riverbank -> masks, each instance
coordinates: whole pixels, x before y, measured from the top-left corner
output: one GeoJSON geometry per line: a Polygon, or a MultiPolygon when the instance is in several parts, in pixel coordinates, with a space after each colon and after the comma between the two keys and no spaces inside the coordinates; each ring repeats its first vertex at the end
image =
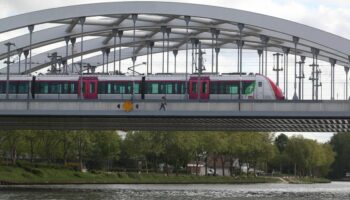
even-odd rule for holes
{"type": "Polygon", "coordinates": [[[316,183],[317,180],[310,180],[312,179],[305,180],[289,179],[283,178],[283,180],[279,177],[268,177],[258,176],[260,177],[246,176],[227,177],[217,176],[198,176],[185,174],[181,174],[177,176],[173,174],[168,176],[164,174],[157,173],[141,174],[133,172],[105,172],[101,171],[81,172],[61,167],[54,167],[36,166],[0,166],[0,183],[5,185],[10,184],[244,184],[267,183],[285,183],[286,181],[289,183],[316,183]]]}

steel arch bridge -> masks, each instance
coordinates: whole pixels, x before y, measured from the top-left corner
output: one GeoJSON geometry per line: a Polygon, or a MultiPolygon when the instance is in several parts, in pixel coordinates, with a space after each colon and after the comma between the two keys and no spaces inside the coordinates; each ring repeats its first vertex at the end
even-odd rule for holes
{"type": "MultiPolygon", "coordinates": [[[[274,52],[295,57],[295,61],[300,60],[298,56],[312,58],[315,68],[313,72],[317,77],[318,60],[329,62],[329,66],[331,70],[331,98],[334,99],[334,70],[335,64],[345,66],[346,76],[349,70],[350,41],[346,39],[324,31],[286,20],[245,11],[209,6],[181,3],[153,2],[124,2],[104,3],[81,5],[57,8],[33,12],[6,18],[0,20],[0,34],[11,34],[11,31],[18,30],[26,32],[26,34],[0,42],[0,60],[8,59],[12,56],[19,56],[19,60],[8,67],[0,69],[1,74],[29,74],[54,65],[58,73],[75,74],[81,73],[82,69],[73,65],[78,64],[81,68],[86,63],[92,66],[101,67],[101,61],[113,63],[113,73],[124,71],[117,65],[126,59],[133,59],[135,67],[135,59],[140,56],[147,56],[158,53],[163,53],[162,73],[173,73],[176,69],[169,69],[168,59],[164,58],[164,53],[182,51],[188,52],[198,48],[197,45],[199,41],[204,49],[211,49],[213,58],[217,63],[212,63],[210,72],[218,73],[220,49],[237,49],[242,56],[242,49],[258,50],[257,54],[261,59],[259,63],[259,73],[267,74],[267,52],[274,52]],[[42,48],[42,53],[32,56],[32,50],[42,48]],[[57,55],[61,60],[50,60],[47,55],[57,55]],[[59,47],[47,47],[54,44],[59,47]],[[13,42],[15,47],[8,46],[13,42]],[[110,58],[105,61],[105,56],[110,58]]],[[[319,131],[336,130],[348,130],[347,117],[338,113],[331,117],[332,120],[340,119],[342,125],[338,127],[325,128],[319,131]]],[[[325,116],[316,114],[305,117],[305,119],[315,117],[327,120],[325,116]]],[[[152,72],[152,61],[147,63],[147,74],[152,72]]],[[[190,70],[191,66],[189,56],[186,60],[186,69],[190,70]]],[[[295,114],[288,116],[281,116],[287,119],[295,119],[295,114]]],[[[260,112],[257,116],[249,114],[249,118],[262,117],[260,112]]],[[[289,66],[297,70],[297,61],[289,66]]],[[[342,111],[347,112],[348,106],[341,105],[342,111]]],[[[277,130],[273,126],[264,130],[277,130]]],[[[288,94],[288,87],[285,87],[284,93],[288,94]]],[[[245,128],[252,129],[248,122],[245,128]]],[[[237,72],[243,72],[239,67],[239,62],[237,72]]],[[[269,118],[273,118],[274,114],[270,113],[269,118]]],[[[288,67],[288,58],[284,66],[288,67]]],[[[298,128],[289,130],[303,130],[298,128]]],[[[289,124],[285,121],[285,127],[289,124]]],[[[258,128],[253,130],[263,130],[258,128]]]]}

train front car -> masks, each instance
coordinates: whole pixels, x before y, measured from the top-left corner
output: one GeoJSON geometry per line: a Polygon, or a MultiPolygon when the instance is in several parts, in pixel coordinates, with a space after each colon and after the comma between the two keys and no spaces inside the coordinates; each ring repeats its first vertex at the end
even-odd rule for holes
{"type": "Polygon", "coordinates": [[[285,98],[281,89],[269,78],[265,76],[258,74],[256,76],[257,87],[255,91],[255,93],[256,99],[269,100],[284,100],[285,98]]]}

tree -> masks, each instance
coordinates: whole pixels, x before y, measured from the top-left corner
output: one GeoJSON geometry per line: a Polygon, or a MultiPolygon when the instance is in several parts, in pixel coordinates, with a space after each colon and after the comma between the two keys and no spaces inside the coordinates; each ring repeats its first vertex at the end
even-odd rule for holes
{"type": "Polygon", "coordinates": [[[30,158],[30,162],[32,163],[34,162],[34,158],[35,148],[36,147],[39,145],[40,140],[39,136],[36,131],[26,130],[28,131],[22,131],[22,135],[24,136],[24,140],[28,149],[29,149],[30,158]]]}
{"type": "Polygon", "coordinates": [[[109,170],[114,167],[113,166],[113,162],[119,158],[120,150],[120,144],[121,142],[120,137],[117,132],[113,131],[94,131],[90,133],[91,141],[90,143],[91,147],[89,159],[91,161],[89,162],[94,164],[94,168],[104,168],[105,165],[108,171],[109,170]]]}
{"type": "Polygon", "coordinates": [[[282,133],[283,134],[281,134],[277,137],[276,138],[274,142],[274,143],[278,149],[280,153],[284,152],[285,149],[287,145],[288,141],[288,136],[286,136],[286,135],[282,133]]]}
{"type": "Polygon", "coordinates": [[[305,139],[301,136],[297,136],[299,137],[294,137],[290,138],[287,145],[285,150],[288,157],[290,161],[294,163],[294,174],[303,176],[307,175],[312,176],[318,175],[319,176],[324,176],[328,171],[329,167],[334,160],[334,154],[331,149],[329,145],[325,144],[321,144],[315,141],[316,140],[305,139]]]}
{"type": "Polygon", "coordinates": [[[9,131],[5,131],[3,132],[4,142],[4,150],[5,148],[10,156],[11,162],[14,166],[16,163],[17,159],[19,152],[18,154],[18,149],[23,138],[22,139],[22,135],[20,131],[11,130],[9,131]]]}
{"type": "Polygon", "coordinates": [[[40,143],[39,146],[39,155],[46,160],[47,163],[51,163],[57,160],[59,156],[59,144],[61,141],[59,135],[60,137],[60,132],[51,130],[52,131],[37,131],[38,138],[40,143]]]}
{"type": "Polygon", "coordinates": [[[332,165],[331,177],[336,179],[343,178],[347,172],[350,172],[350,134],[348,133],[343,132],[343,133],[335,133],[331,139],[330,144],[332,146],[333,150],[336,154],[334,163],[332,165]]]}
{"type": "Polygon", "coordinates": [[[163,133],[159,132],[128,132],[123,143],[123,148],[125,152],[129,157],[131,159],[137,162],[140,161],[145,161],[146,173],[148,173],[148,159],[153,157],[154,161],[154,168],[157,169],[157,163],[156,161],[159,157],[164,151],[164,145],[162,141],[163,135],[163,133]]]}
{"type": "Polygon", "coordinates": [[[86,157],[89,153],[91,141],[90,133],[86,131],[74,131],[72,135],[73,137],[73,142],[75,150],[76,156],[78,160],[80,167],[80,169],[83,169],[84,165],[83,162],[86,157]]]}

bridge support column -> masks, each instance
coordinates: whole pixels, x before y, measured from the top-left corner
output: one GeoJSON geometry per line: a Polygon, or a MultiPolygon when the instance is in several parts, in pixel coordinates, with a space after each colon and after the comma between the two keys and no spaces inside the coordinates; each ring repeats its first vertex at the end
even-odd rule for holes
{"type": "Polygon", "coordinates": [[[348,77],[349,67],[344,67],[345,72],[346,74],[345,89],[345,98],[343,99],[348,100],[349,99],[348,94],[348,77]]]}
{"type": "Polygon", "coordinates": [[[335,80],[334,75],[334,69],[336,62],[336,60],[332,58],[329,59],[331,66],[331,100],[334,100],[335,89],[334,86],[334,78],[335,80]]]}
{"type": "MultiPolygon", "coordinates": [[[[66,59],[68,62],[69,50],[69,46],[70,36],[65,36],[64,38],[66,45],[66,59]]],[[[64,66],[63,73],[68,73],[68,63],[64,66]]]]}
{"type": "Polygon", "coordinates": [[[161,26],[162,38],[162,73],[166,72],[165,71],[164,69],[165,65],[165,40],[166,26],[161,26]]]}
{"type": "Polygon", "coordinates": [[[318,70],[319,72],[317,61],[317,57],[319,53],[319,50],[315,48],[312,47],[311,50],[311,52],[313,56],[313,60],[311,65],[309,66],[312,67],[311,77],[308,79],[312,81],[312,100],[317,100],[318,96],[318,91],[317,93],[318,85],[318,70]]]}
{"type": "Polygon", "coordinates": [[[113,75],[117,74],[116,73],[116,39],[118,31],[118,29],[114,29],[112,30],[113,42],[113,75]]]}
{"type": "Polygon", "coordinates": [[[219,74],[218,69],[219,62],[219,58],[218,55],[219,57],[220,48],[216,47],[215,49],[216,57],[216,74],[218,75],[219,74]]]}
{"type": "Polygon", "coordinates": [[[194,71],[195,58],[194,54],[195,42],[196,39],[195,38],[191,38],[192,52],[191,51],[192,57],[191,61],[192,59],[191,64],[192,62],[192,72],[191,72],[193,75],[194,71]]]}
{"type": "MultiPolygon", "coordinates": [[[[267,76],[267,44],[269,40],[269,37],[265,35],[260,35],[260,39],[262,43],[265,53],[265,63],[262,67],[262,74],[266,76],[267,76]]],[[[263,57],[262,63],[264,63],[264,59],[263,57]]]]}
{"type": "Polygon", "coordinates": [[[27,70],[27,61],[29,53],[29,50],[24,50],[23,53],[25,57],[25,67],[24,74],[27,70]]]}
{"type": "Polygon", "coordinates": [[[296,79],[297,75],[297,45],[299,41],[299,38],[295,36],[293,36],[294,50],[295,61],[294,62],[295,66],[294,71],[294,91],[293,100],[297,100],[299,99],[297,95],[296,88],[297,90],[297,83],[296,79]]]}
{"type": "Polygon", "coordinates": [[[284,54],[284,70],[285,68],[284,73],[284,91],[285,99],[288,99],[288,80],[289,76],[288,69],[289,71],[288,65],[289,61],[288,63],[288,55],[290,51],[290,48],[286,47],[282,47],[282,50],[284,54]]]}
{"type": "Polygon", "coordinates": [[[245,26],[243,23],[238,23],[238,25],[237,25],[239,30],[240,44],[240,50],[239,48],[240,54],[239,53],[240,57],[239,61],[240,61],[239,65],[240,71],[239,69],[240,75],[241,77],[242,71],[242,54],[244,43],[244,41],[242,39],[242,32],[245,26]]]}
{"type": "Polygon", "coordinates": [[[102,72],[104,75],[105,71],[105,59],[106,49],[104,48],[101,49],[102,55],[102,72]]]}
{"type": "Polygon", "coordinates": [[[6,65],[7,65],[6,72],[6,99],[9,99],[9,89],[10,85],[9,81],[10,75],[10,64],[14,62],[12,62],[10,61],[11,51],[11,46],[16,46],[14,45],[16,44],[12,43],[9,42],[4,45],[7,46],[7,61],[5,61],[6,65]]]}
{"type": "Polygon", "coordinates": [[[105,50],[106,56],[106,72],[108,75],[109,71],[109,60],[110,48],[106,48],[105,50]]]}
{"type": "Polygon", "coordinates": [[[177,69],[176,71],[177,65],[177,60],[178,50],[176,49],[173,50],[174,60],[174,72],[176,75],[177,69]]]}
{"type": "Polygon", "coordinates": [[[197,61],[198,57],[199,50],[198,52],[200,41],[199,43],[199,39],[195,39],[195,44],[194,42],[195,48],[195,56],[194,54],[195,58],[195,61],[194,59],[195,63],[194,62],[195,66],[195,71],[198,71],[199,67],[198,69],[198,59],[197,61]]]}
{"type": "Polygon", "coordinates": [[[240,40],[236,40],[237,48],[237,73],[239,73],[240,66],[240,62],[239,61],[241,57],[239,56],[241,52],[240,49],[242,48],[240,46],[242,45],[240,43],[242,42],[240,40]]]}
{"type": "MultiPolygon", "coordinates": [[[[321,78],[320,75],[322,73],[318,64],[318,54],[317,52],[316,59],[316,73],[315,71],[316,75],[316,85],[315,83],[316,91],[316,100],[319,100],[319,96],[320,92],[319,91],[319,87],[322,87],[321,79],[319,78],[321,78]]],[[[319,50],[318,51],[319,53],[319,50]]]]}
{"type": "Polygon", "coordinates": [[[121,66],[122,62],[121,55],[122,50],[121,48],[122,44],[123,30],[119,30],[118,32],[119,42],[119,66],[118,73],[121,74],[122,74],[121,70],[121,66]]]}
{"type": "Polygon", "coordinates": [[[220,32],[220,30],[216,30],[215,34],[216,42],[215,46],[216,60],[216,74],[219,74],[218,65],[218,55],[220,51],[220,48],[218,46],[218,39],[220,32]]]}
{"type": "Polygon", "coordinates": [[[298,76],[296,77],[298,80],[298,94],[300,101],[302,98],[302,80],[304,79],[303,68],[304,63],[305,59],[305,57],[304,56],[300,56],[301,60],[298,62],[297,63],[297,64],[299,67],[298,73],[299,72],[298,76]]]}
{"type": "Polygon", "coordinates": [[[261,57],[263,53],[263,50],[259,49],[257,51],[259,58],[259,74],[262,74],[261,66],[262,67],[261,57]]]}
{"type": "Polygon", "coordinates": [[[214,45],[214,41],[216,30],[215,28],[211,28],[210,30],[212,38],[210,39],[212,39],[211,52],[211,73],[214,73],[214,49],[215,49],[214,45]]]}
{"type": "Polygon", "coordinates": [[[146,62],[146,76],[148,76],[149,72],[149,53],[150,45],[150,41],[146,41],[147,46],[147,50],[146,55],[147,53],[146,58],[147,61],[146,62]]]}
{"type": "Polygon", "coordinates": [[[299,91],[301,91],[301,93],[299,95],[300,99],[303,100],[304,100],[304,81],[305,77],[304,70],[305,61],[306,57],[304,56],[300,56],[301,62],[302,62],[301,67],[301,69],[299,73],[299,78],[300,76],[299,83],[299,91]]]}
{"type": "Polygon", "coordinates": [[[284,70],[282,69],[284,68],[280,68],[280,56],[284,56],[282,55],[284,54],[276,53],[272,55],[276,58],[276,67],[273,68],[273,71],[276,71],[276,85],[279,86],[279,72],[284,70]]]}
{"type": "Polygon", "coordinates": [[[169,45],[170,40],[169,42],[170,38],[171,28],[167,27],[169,28],[166,28],[167,38],[167,73],[169,73],[169,50],[170,52],[169,45]]]}
{"type": "Polygon", "coordinates": [[[237,73],[241,74],[242,72],[242,49],[244,45],[244,41],[240,40],[236,40],[237,48],[237,73]]]}
{"type": "Polygon", "coordinates": [[[75,72],[74,71],[74,49],[76,41],[76,38],[71,38],[70,40],[72,45],[71,46],[71,50],[72,60],[71,69],[71,73],[75,72]]]}
{"type": "Polygon", "coordinates": [[[31,70],[32,64],[32,60],[31,62],[32,58],[32,40],[34,28],[34,25],[29,25],[28,28],[30,35],[30,41],[29,48],[30,52],[28,53],[30,53],[29,58],[29,70],[31,70]]]}
{"type": "Polygon", "coordinates": [[[133,76],[135,76],[135,66],[136,56],[135,47],[136,43],[135,45],[136,31],[136,23],[138,16],[137,14],[132,14],[133,24],[133,59],[132,57],[133,63],[133,76]]]}
{"type": "MultiPolygon", "coordinates": [[[[186,82],[187,84],[188,76],[188,50],[189,34],[189,23],[191,19],[191,17],[189,16],[184,16],[184,18],[186,25],[186,63],[185,76],[186,82]]],[[[187,87],[188,87],[186,83],[185,86],[185,99],[188,99],[188,91],[187,87]]],[[[193,50],[193,45],[192,48],[193,50]]],[[[193,72],[193,67],[192,70],[193,72]]]]}
{"type": "Polygon", "coordinates": [[[18,74],[20,74],[21,62],[21,56],[23,52],[23,49],[21,48],[19,49],[17,49],[18,57],[19,57],[18,66],[18,74]]]}
{"type": "MultiPolygon", "coordinates": [[[[80,61],[80,74],[79,72],[81,80],[83,79],[83,51],[84,53],[83,48],[84,50],[83,45],[83,39],[84,29],[84,25],[86,18],[84,17],[80,17],[79,19],[81,26],[81,49],[80,54],[81,52],[80,61]]],[[[83,99],[84,99],[83,96],[83,81],[80,81],[80,91],[81,93],[80,98],[83,99]]]]}
{"type": "Polygon", "coordinates": [[[153,71],[153,53],[154,43],[155,45],[154,41],[150,41],[150,45],[149,43],[151,53],[150,60],[150,72],[152,75],[153,71]]]}

